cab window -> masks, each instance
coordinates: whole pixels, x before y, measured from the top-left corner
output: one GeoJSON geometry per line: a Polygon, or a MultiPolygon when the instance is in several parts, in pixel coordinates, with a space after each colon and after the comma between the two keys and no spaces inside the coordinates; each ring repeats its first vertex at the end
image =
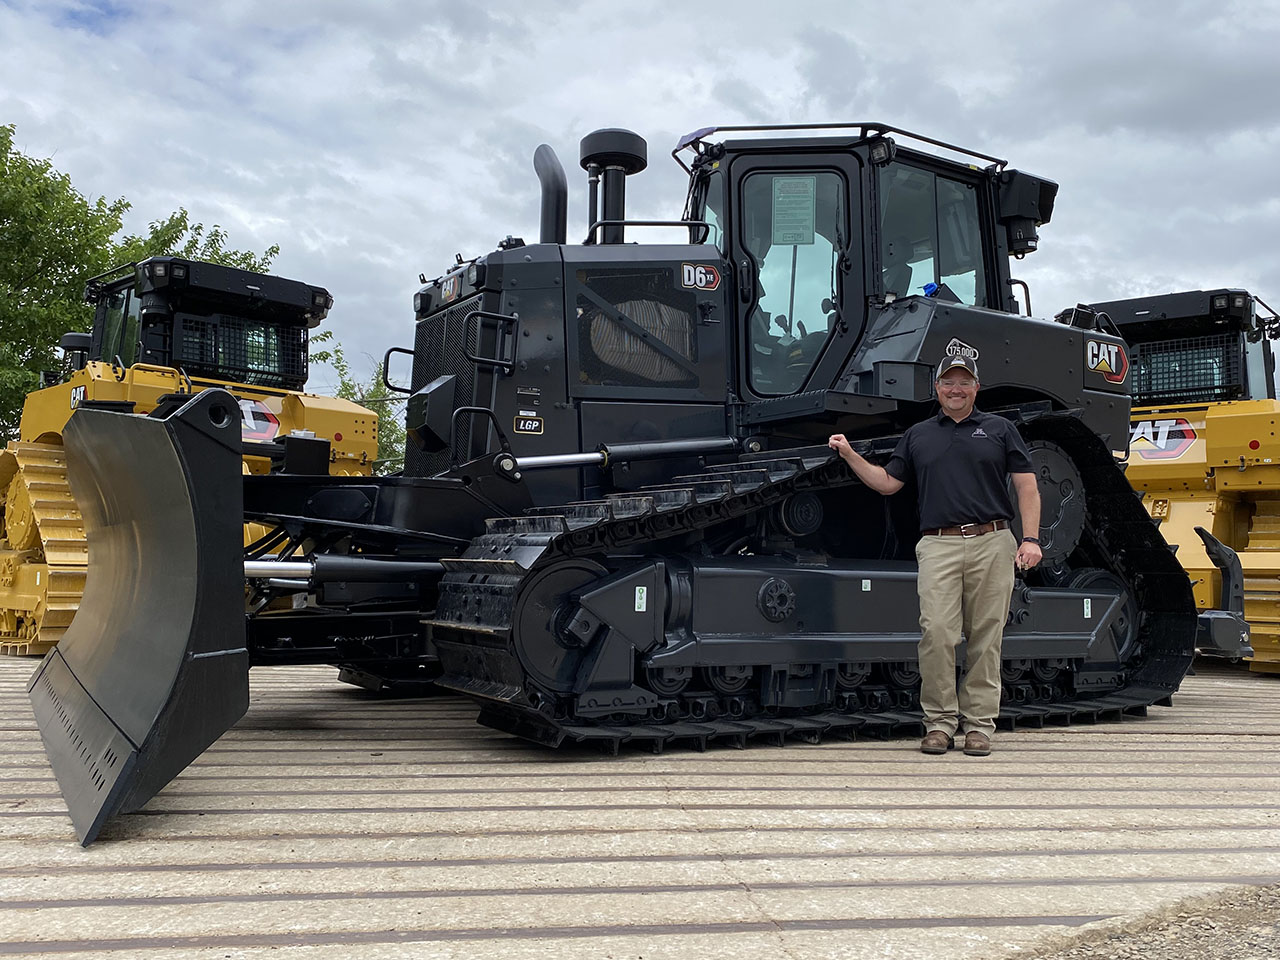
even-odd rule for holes
{"type": "Polygon", "coordinates": [[[132,289],[128,287],[108,293],[103,302],[103,325],[101,359],[109,363],[119,360],[126,368],[136,361],[139,332],[140,301],[132,289]]]}
{"type": "Polygon", "coordinates": [[[881,277],[884,292],[899,297],[923,294],[927,283],[946,286],[959,302],[977,306],[987,306],[986,274],[977,193],[974,186],[901,163],[895,163],[879,169],[879,194],[881,277]]]}
{"type": "Polygon", "coordinates": [[[743,181],[742,247],[755,263],[756,290],[748,320],[749,376],[753,391],[763,395],[787,395],[799,389],[817,360],[837,318],[839,263],[848,241],[846,180],[832,171],[763,171],[750,174],[743,181]]]}
{"type": "Polygon", "coordinates": [[[1275,399],[1276,393],[1274,382],[1275,361],[1272,341],[1264,337],[1256,342],[1247,339],[1245,346],[1245,353],[1247,377],[1247,389],[1245,396],[1249,399],[1275,399]]]}
{"type": "Polygon", "coordinates": [[[129,297],[124,319],[119,352],[120,359],[126,367],[132,366],[138,359],[137,353],[139,348],[140,330],[140,299],[134,291],[129,297]]]}
{"type": "Polygon", "coordinates": [[[686,215],[687,219],[700,220],[709,224],[711,228],[704,236],[700,230],[694,231],[694,242],[717,245],[722,254],[726,252],[726,243],[724,235],[725,179],[721,170],[715,170],[701,178],[695,185],[693,197],[686,215]]]}

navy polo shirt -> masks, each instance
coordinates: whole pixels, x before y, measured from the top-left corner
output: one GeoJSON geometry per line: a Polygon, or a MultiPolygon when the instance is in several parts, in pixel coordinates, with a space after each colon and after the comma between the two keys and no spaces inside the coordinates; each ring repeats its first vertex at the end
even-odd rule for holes
{"type": "Polygon", "coordinates": [[[1027,447],[1013,424],[1003,417],[975,410],[959,423],[943,412],[908,429],[884,469],[889,475],[904,482],[912,471],[918,483],[920,523],[923,530],[1013,518],[1013,507],[1008,490],[1008,474],[1034,472],[1027,447]]]}

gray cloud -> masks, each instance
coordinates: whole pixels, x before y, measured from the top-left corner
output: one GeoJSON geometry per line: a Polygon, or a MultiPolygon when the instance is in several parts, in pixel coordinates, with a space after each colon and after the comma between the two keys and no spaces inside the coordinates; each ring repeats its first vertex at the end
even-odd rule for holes
{"type": "Polygon", "coordinates": [[[578,166],[578,138],[598,126],[630,126],[650,140],[650,167],[629,185],[628,210],[638,218],[675,218],[685,195],[684,175],[667,156],[678,135],[714,123],[877,120],[970,146],[1062,183],[1054,221],[1043,229],[1041,251],[1015,268],[1032,283],[1039,314],[1078,301],[1197,286],[1243,285],[1280,298],[1280,266],[1270,252],[1280,215],[1274,180],[1280,141],[1279,69],[1270,53],[1280,36],[1280,2],[985,2],[975,5],[749,0],[715,11],[669,0],[649,0],[617,10],[598,4],[459,3],[229,0],[204,6],[152,0],[129,3],[11,0],[0,6],[0,122],[16,122],[19,149],[55,160],[83,192],[133,200],[132,231],[182,205],[198,220],[222,223],[237,246],[282,245],[278,271],[329,286],[338,301],[329,321],[355,357],[412,340],[410,301],[420,271],[434,277],[459,253],[481,255],[507,234],[536,238],[539,196],[530,157],[540,141],[555,147],[570,176],[570,238],[586,233],[585,178],[578,166]]]}

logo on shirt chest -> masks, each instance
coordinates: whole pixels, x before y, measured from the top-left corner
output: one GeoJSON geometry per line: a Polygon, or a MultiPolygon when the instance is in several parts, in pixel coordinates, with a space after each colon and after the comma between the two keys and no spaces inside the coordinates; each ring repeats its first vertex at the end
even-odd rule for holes
{"type": "Polygon", "coordinates": [[[977,438],[987,438],[987,434],[980,425],[974,431],[971,436],[977,438]]]}

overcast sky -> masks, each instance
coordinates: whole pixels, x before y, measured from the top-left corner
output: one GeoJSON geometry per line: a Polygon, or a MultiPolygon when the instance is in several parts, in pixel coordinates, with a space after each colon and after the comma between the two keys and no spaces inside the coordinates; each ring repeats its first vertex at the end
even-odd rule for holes
{"type": "Polygon", "coordinates": [[[629,181],[630,216],[676,218],[685,195],[684,176],[668,155],[681,133],[713,124],[876,120],[959,143],[1061,183],[1053,222],[1042,230],[1040,251],[1014,268],[1032,287],[1035,314],[1047,316],[1075,302],[1213,286],[1244,286],[1280,305],[1280,94],[1280,1],[1117,2],[1034,0],[1011,2],[649,2],[607,3],[215,0],[211,2],[0,0],[0,123],[15,123],[17,149],[50,158],[85,195],[129,198],[131,233],[184,205],[196,221],[222,224],[237,248],[281,247],[276,273],[327,286],[337,299],[330,323],[362,375],[388,346],[413,344],[411,299],[421,273],[436,277],[459,251],[469,257],[487,252],[506,234],[537,240],[537,186],[530,158],[541,141],[553,145],[570,174],[570,239],[585,234],[586,180],[577,163],[579,137],[603,125],[632,128],[649,141],[650,169],[629,181]]]}

